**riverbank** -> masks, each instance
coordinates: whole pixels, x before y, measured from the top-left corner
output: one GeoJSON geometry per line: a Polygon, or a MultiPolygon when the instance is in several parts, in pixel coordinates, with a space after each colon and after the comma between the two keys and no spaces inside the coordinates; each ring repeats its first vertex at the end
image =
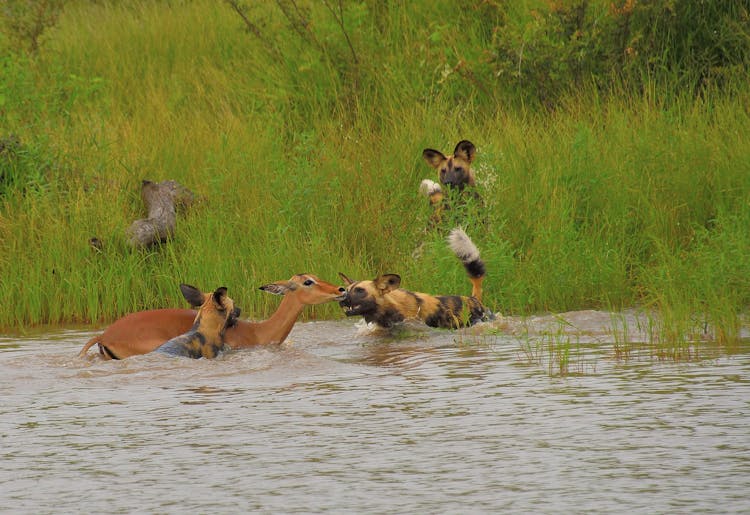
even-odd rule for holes
{"type": "MultiPolygon", "coordinates": [[[[484,300],[493,309],[512,316],[591,309],[616,312],[635,305],[660,312],[662,340],[697,333],[708,323],[718,343],[739,339],[750,298],[750,141],[750,90],[747,85],[695,94],[664,85],[614,95],[584,84],[556,99],[553,108],[525,104],[477,83],[481,60],[476,56],[474,71],[459,67],[450,50],[457,42],[418,5],[392,7],[379,14],[382,26],[354,5],[345,12],[357,57],[356,66],[343,36],[323,10],[312,12],[321,35],[328,26],[331,39],[316,53],[269,10],[268,26],[287,34],[285,46],[268,50],[229,6],[199,0],[182,4],[131,2],[120,4],[71,2],[45,34],[36,53],[3,56],[0,98],[5,121],[0,138],[14,133],[18,142],[2,154],[4,179],[0,205],[0,327],[9,330],[40,324],[105,323],[133,310],[184,305],[177,286],[184,281],[207,290],[224,285],[250,318],[265,318],[278,302],[257,287],[305,271],[335,283],[339,271],[359,280],[387,272],[401,274],[404,288],[440,294],[470,292],[464,271],[444,243],[442,231],[426,231],[430,208],[418,191],[421,179],[437,177],[421,158],[424,147],[450,153],[458,140],[469,139],[478,147],[474,167],[482,203],[445,221],[445,227],[462,224],[481,250],[488,268],[484,300]],[[125,245],[125,228],[145,214],[139,195],[141,180],[175,180],[197,194],[196,204],[179,216],[173,239],[162,247],[140,252],[125,245]],[[89,243],[94,236],[103,244],[95,249],[89,243]]],[[[485,29],[474,17],[462,14],[467,48],[491,48],[485,29]]],[[[334,319],[342,316],[336,305],[307,309],[305,319],[334,319]]]]}

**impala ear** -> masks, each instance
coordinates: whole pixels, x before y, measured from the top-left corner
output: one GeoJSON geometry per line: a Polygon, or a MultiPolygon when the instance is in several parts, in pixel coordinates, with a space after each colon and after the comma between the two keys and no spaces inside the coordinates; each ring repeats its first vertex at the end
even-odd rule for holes
{"type": "Polygon", "coordinates": [[[296,284],[291,281],[281,281],[261,286],[259,289],[266,292],[277,295],[285,295],[296,288],[296,284]]]}
{"type": "Polygon", "coordinates": [[[470,163],[473,161],[476,151],[474,144],[467,140],[463,140],[459,142],[454,150],[454,156],[464,159],[470,163]]]}
{"type": "Polygon", "coordinates": [[[438,168],[442,162],[446,160],[446,156],[440,152],[436,150],[427,148],[423,150],[423,157],[428,164],[434,168],[438,168]]]}
{"type": "Polygon", "coordinates": [[[205,301],[205,294],[193,286],[184,283],[180,285],[180,289],[184,297],[192,307],[200,307],[205,301]]]}
{"type": "Polygon", "coordinates": [[[357,281],[355,281],[351,279],[344,274],[340,272],[338,274],[343,281],[348,286],[357,281]]]}

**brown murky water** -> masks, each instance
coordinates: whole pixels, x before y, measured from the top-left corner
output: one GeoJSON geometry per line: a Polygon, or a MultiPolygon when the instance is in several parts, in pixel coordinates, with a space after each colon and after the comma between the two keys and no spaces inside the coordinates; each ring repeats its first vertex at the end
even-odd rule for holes
{"type": "Polygon", "coordinates": [[[505,322],[499,334],[479,336],[414,326],[393,337],[369,334],[351,321],[298,324],[285,346],[235,352],[214,361],[144,355],[115,363],[75,357],[91,332],[70,331],[20,338],[0,338],[0,511],[27,513],[159,513],[174,512],[347,513],[648,512],[750,512],[750,346],[685,362],[616,359],[613,340],[603,328],[610,316],[585,311],[568,317],[564,330],[534,341],[508,336],[508,331],[540,334],[555,318],[505,322]],[[562,340],[575,342],[568,376],[551,375],[559,360],[549,348],[562,340]]]}

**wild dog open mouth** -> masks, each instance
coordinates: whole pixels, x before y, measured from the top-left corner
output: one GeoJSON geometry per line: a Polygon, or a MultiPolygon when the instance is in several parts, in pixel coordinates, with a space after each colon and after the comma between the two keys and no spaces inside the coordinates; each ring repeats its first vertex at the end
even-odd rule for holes
{"type": "Polygon", "coordinates": [[[345,301],[338,303],[342,308],[347,316],[352,316],[358,314],[362,308],[361,304],[352,305],[345,301]]]}
{"type": "Polygon", "coordinates": [[[348,316],[356,315],[361,308],[360,304],[359,305],[353,306],[346,308],[345,309],[345,314],[348,316]]]}

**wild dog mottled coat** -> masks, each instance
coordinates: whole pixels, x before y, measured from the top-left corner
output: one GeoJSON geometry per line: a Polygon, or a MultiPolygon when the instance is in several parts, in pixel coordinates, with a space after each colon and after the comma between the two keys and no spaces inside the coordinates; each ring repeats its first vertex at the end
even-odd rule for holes
{"type": "Polygon", "coordinates": [[[456,328],[491,319],[493,314],[482,303],[482,285],[486,272],[485,264],[481,259],[478,249],[462,229],[457,228],[452,230],[448,238],[450,248],[463,264],[472,283],[472,296],[449,295],[443,296],[436,296],[425,293],[414,292],[400,288],[401,278],[396,274],[384,274],[370,281],[355,281],[340,273],[346,285],[347,297],[339,303],[345,310],[346,316],[363,316],[365,320],[386,328],[408,319],[419,319],[430,327],[456,328]]]}

